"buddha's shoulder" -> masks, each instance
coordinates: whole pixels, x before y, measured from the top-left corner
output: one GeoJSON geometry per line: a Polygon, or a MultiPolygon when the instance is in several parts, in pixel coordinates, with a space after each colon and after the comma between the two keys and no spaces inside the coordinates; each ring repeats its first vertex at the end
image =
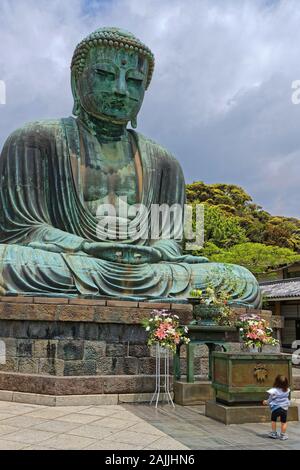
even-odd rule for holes
{"type": "Polygon", "coordinates": [[[148,137],[147,137],[140,133],[136,133],[138,140],[140,144],[145,145],[155,153],[159,155],[160,157],[164,157],[165,159],[173,161],[174,163],[179,165],[178,161],[177,160],[173,154],[167,149],[152,139],[148,137]]]}
{"type": "Polygon", "coordinates": [[[45,120],[40,120],[28,122],[11,133],[8,139],[11,143],[22,141],[30,143],[41,143],[46,142],[56,137],[58,133],[62,131],[63,125],[62,126],[63,119],[43,119],[45,120]]]}

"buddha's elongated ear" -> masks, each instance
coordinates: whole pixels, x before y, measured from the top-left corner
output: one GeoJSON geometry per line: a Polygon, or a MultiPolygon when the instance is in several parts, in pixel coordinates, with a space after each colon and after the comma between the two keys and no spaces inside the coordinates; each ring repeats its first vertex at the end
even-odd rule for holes
{"type": "Polygon", "coordinates": [[[78,116],[80,113],[80,101],[78,93],[76,79],[74,75],[74,73],[72,73],[71,76],[71,84],[72,92],[74,100],[73,113],[74,116],[78,116]]]}
{"type": "Polygon", "coordinates": [[[135,129],[137,128],[137,117],[136,115],[133,119],[132,117],[131,124],[132,128],[135,129]]]}

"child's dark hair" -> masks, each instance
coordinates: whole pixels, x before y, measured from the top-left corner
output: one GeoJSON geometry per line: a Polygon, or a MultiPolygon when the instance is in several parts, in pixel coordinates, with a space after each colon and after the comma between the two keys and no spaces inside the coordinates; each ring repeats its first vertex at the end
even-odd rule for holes
{"type": "Polygon", "coordinates": [[[289,383],[288,378],[282,375],[277,375],[275,379],[273,387],[281,389],[285,392],[287,391],[289,387],[289,383]]]}

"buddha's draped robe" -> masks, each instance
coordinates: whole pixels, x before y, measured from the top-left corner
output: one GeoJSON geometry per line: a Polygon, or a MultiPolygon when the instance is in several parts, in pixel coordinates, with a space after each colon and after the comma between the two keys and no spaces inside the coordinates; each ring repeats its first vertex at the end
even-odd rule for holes
{"type": "MultiPolygon", "coordinates": [[[[150,240],[143,231],[148,229],[148,221],[142,213],[137,216],[130,225],[140,227],[140,236],[128,235],[121,243],[160,247],[177,261],[170,262],[165,259],[160,262],[135,265],[100,259],[87,255],[81,249],[83,241],[108,241],[99,227],[99,220],[87,207],[83,193],[83,177],[86,167],[95,168],[101,173],[101,166],[95,155],[101,151],[101,143],[77,120],[71,117],[65,119],[32,123],[14,132],[8,139],[1,154],[0,163],[1,188],[0,193],[0,293],[4,295],[23,293],[30,295],[93,295],[140,299],[185,299],[192,287],[205,288],[209,282],[217,287],[222,285],[232,296],[234,300],[257,307],[260,302],[260,292],[256,279],[248,270],[239,266],[214,263],[189,264],[180,259],[182,252],[177,240],[150,240]]],[[[164,149],[152,141],[133,131],[127,131],[140,159],[141,169],[137,173],[140,185],[140,202],[149,209],[152,204],[185,205],[185,188],[183,174],[177,161],[164,149]]]]}

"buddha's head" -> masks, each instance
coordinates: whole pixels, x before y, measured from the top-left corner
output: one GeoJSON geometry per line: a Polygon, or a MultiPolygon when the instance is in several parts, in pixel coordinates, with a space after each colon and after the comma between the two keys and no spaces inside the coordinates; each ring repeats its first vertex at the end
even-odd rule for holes
{"type": "Polygon", "coordinates": [[[79,115],[82,109],[90,116],[115,123],[125,125],[130,121],[135,128],[136,118],[142,104],[145,92],[150,83],[154,67],[154,56],[148,48],[130,33],[116,28],[101,28],[84,39],[76,48],[72,62],[72,89],[75,101],[74,114],[79,115]]]}

